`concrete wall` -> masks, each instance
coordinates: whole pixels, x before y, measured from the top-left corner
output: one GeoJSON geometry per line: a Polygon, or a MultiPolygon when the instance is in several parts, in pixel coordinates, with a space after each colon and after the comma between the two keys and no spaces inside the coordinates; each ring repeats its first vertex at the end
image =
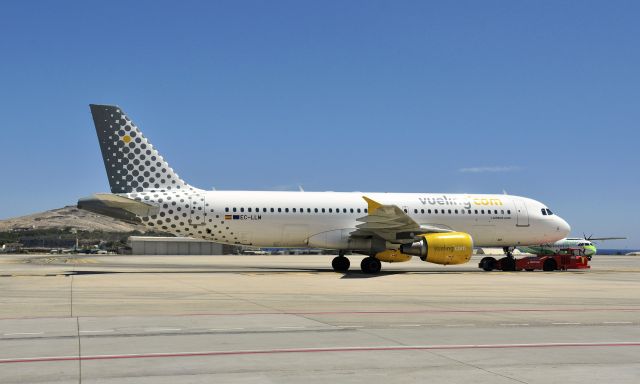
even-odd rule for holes
{"type": "Polygon", "coordinates": [[[223,252],[222,245],[220,244],[202,240],[187,238],[155,237],[132,236],[128,239],[131,246],[133,255],[221,255],[223,252]]]}

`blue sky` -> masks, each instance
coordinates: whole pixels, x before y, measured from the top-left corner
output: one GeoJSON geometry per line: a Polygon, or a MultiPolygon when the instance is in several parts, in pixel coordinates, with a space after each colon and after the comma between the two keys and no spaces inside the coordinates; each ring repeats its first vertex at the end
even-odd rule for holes
{"type": "Polygon", "coordinates": [[[192,1],[170,2],[152,1],[4,2],[0,18],[0,88],[2,144],[0,154],[2,169],[0,219],[75,203],[78,197],[109,189],[88,107],[89,102],[121,105],[186,181],[202,188],[288,190],[303,185],[306,190],[501,193],[524,195],[543,201],[572,224],[574,234],[627,235],[630,240],[604,243],[604,247],[640,247],[639,171],[640,69],[640,4],[636,1],[192,1]]]}

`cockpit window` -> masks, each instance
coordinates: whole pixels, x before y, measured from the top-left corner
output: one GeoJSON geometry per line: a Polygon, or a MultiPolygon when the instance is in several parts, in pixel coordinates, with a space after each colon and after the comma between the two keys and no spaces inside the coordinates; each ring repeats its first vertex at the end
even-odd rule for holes
{"type": "Polygon", "coordinates": [[[550,209],[546,209],[548,215],[553,215],[552,211],[550,209]]]}
{"type": "Polygon", "coordinates": [[[541,209],[542,215],[547,215],[547,212],[546,212],[545,208],[543,208],[541,209]]]}

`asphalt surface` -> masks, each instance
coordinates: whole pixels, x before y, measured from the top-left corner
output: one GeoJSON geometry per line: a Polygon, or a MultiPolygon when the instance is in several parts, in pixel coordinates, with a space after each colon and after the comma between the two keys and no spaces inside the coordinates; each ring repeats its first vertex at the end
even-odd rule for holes
{"type": "Polygon", "coordinates": [[[591,270],[556,272],[484,272],[477,269],[478,258],[463,266],[437,266],[416,261],[383,266],[383,273],[374,277],[358,273],[359,257],[351,257],[353,272],[341,275],[330,270],[331,256],[28,256],[0,255],[0,383],[300,383],[421,382],[442,383],[637,383],[640,376],[640,257],[595,256],[591,270]]]}

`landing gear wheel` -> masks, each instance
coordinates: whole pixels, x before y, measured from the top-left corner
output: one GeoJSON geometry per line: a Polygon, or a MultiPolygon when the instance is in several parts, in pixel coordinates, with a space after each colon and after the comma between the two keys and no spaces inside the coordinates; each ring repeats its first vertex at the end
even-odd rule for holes
{"type": "Polygon", "coordinates": [[[484,257],[480,262],[479,266],[485,271],[491,271],[495,269],[496,267],[496,259],[492,257],[484,257]]]}
{"type": "Polygon", "coordinates": [[[501,269],[504,271],[515,271],[516,269],[516,262],[515,258],[511,257],[506,257],[501,260],[501,269]]]}
{"type": "Polygon", "coordinates": [[[374,257],[367,257],[362,260],[361,265],[361,269],[363,273],[372,274],[376,274],[380,272],[381,268],[381,262],[377,259],[374,257]]]}
{"type": "Polygon", "coordinates": [[[543,271],[555,271],[557,268],[557,264],[555,260],[551,258],[548,259],[543,262],[543,271]]]}
{"type": "Polygon", "coordinates": [[[332,261],[332,266],[334,271],[337,272],[347,272],[350,266],[350,260],[346,257],[342,255],[335,257],[332,261]]]}

